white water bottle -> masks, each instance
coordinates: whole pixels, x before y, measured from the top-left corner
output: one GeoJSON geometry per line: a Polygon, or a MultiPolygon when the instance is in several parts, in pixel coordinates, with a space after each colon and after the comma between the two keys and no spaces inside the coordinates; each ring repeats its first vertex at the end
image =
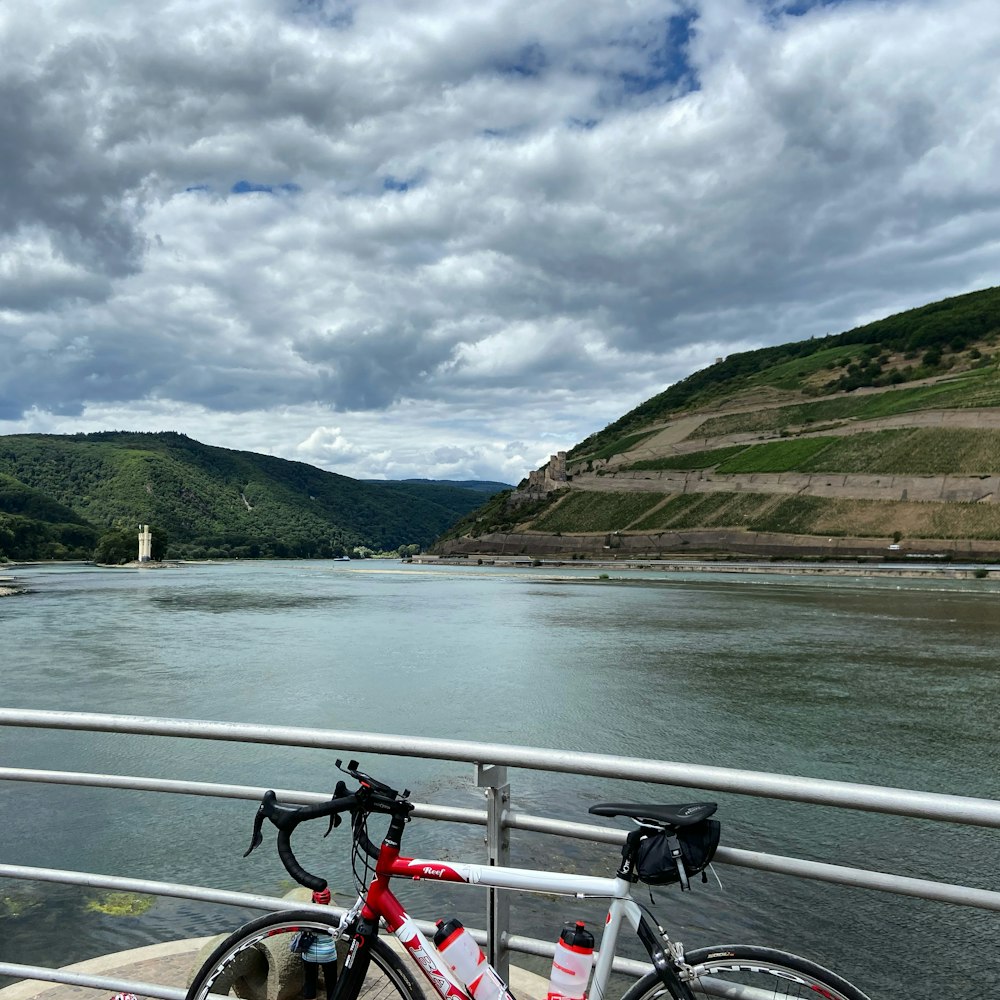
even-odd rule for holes
{"type": "Polygon", "coordinates": [[[558,940],[551,970],[547,1000],[583,1000],[588,984],[593,960],[594,938],[585,928],[584,922],[579,921],[574,924],[567,924],[563,929],[558,940]]]}
{"type": "Polygon", "coordinates": [[[438,921],[433,940],[435,946],[459,981],[466,986],[474,1000],[501,1000],[509,996],[506,985],[488,962],[478,944],[469,932],[455,917],[446,922],[438,921]]]}

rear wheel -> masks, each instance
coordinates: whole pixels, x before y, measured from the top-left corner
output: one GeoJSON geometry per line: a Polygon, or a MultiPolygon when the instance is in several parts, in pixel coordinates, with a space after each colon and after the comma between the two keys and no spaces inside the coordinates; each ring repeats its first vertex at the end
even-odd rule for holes
{"type": "MultiPolygon", "coordinates": [[[[237,997],[241,1000],[298,1000],[308,988],[309,973],[319,971],[316,996],[322,1000],[327,996],[327,974],[334,981],[333,966],[306,962],[289,947],[300,930],[316,935],[313,954],[335,942],[338,931],[337,917],[325,918],[308,911],[287,911],[267,915],[245,924],[216,947],[196,973],[185,1000],[207,1000],[209,994],[237,997]]],[[[357,996],[361,1000],[425,1000],[423,991],[405,966],[387,944],[376,938],[371,944],[371,962],[357,996]]]]}
{"type": "MultiPolygon", "coordinates": [[[[695,998],[722,997],[728,1000],[773,1000],[777,998],[809,998],[815,1000],[870,1000],[867,996],[845,980],[817,964],[790,954],[771,949],[737,945],[723,945],[687,952],[685,962],[696,969],[697,978],[686,984],[695,998]]],[[[655,973],[650,973],[632,986],[622,1000],[671,1000],[671,993],[655,973]]]]}

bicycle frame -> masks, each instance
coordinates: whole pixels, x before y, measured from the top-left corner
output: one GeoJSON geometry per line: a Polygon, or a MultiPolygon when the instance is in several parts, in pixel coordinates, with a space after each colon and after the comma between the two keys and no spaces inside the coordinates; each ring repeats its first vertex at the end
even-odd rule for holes
{"type": "Polygon", "coordinates": [[[493,888],[551,893],[582,898],[605,898],[611,900],[589,991],[590,1000],[605,1000],[618,937],[623,921],[627,921],[640,936],[653,956],[650,935],[642,932],[643,913],[631,896],[630,883],[622,877],[606,878],[518,868],[446,862],[437,860],[400,857],[398,847],[384,841],[380,851],[374,879],[360,900],[362,917],[376,924],[380,918],[408,951],[442,1000],[471,1000],[465,986],[458,982],[439,954],[417,927],[388,886],[392,877],[485,886],[493,888]]]}
{"type": "MultiPolygon", "coordinates": [[[[362,888],[355,904],[342,920],[321,925],[324,934],[337,926],[337,937],[350,942],[342,974],[327,982],[335,1000],[356,1000],[362,993],[373,958],[401,999],[419,994],[413,978],[377,938],[380,920],[399,940],[442,1000],[515,1000],[488,964],[468,971],[475,994],[453,974],[445,957],[426,939],[389,887],[393,877],[607,900],[609,907],[587,1000],[606,1000],[621,925],[629,923],[648,953],[654,969],[626,994],[644,998],[669,995],[676,1000],[695,1000],[691,984],[723,997],[773,997],[775,982],[789,981],[805,989],[805,995],[867,1000],[863,992],[838,975],[816,963],[776,949],[733,944],[684,951],[631,895],[633,881],[660,878],[660,867],[654,866],[652,876],[636,875],[643,843],[660,829],[665,843],[653,842],[656,849],[668,847],[676,868],[676,880],[668,867],[662,872],[666,882],[679,881],[682,888],[688,885],[678,829],[699,823],[715,812],[715,803],[694,803],[681,806],[601,804],[590,809],[598,815],[631,817],[639,826],[627,835],[620,863],[613,878],[400,856],[401,837],[414,809],[408,791],[398,792],[359,771],[354,760],[346,768],[336,765],[361,783],[357,792],[350,794],[341,780],[329,802],[296,807],[278,803],[274,791],[265,792],[255,818],[248,856],[262,841],[262,824],[267,818],[278,828],[277,847],[280,859],[291,876],[321,899],[329,883],[303,868],[292,851],[290,837],[300,822],[329,816],[331,830],[344,811],[352,814],[352,860],[362,888]],[[369,816],[390,816],[389,826],[379,849],[366,834],[369,816]],[[357,859],[363,859],[364,876],[358,871],[357,859]],[[370,885],[363,884],[374,869],[370,885]]],[[[221,944],[201,969],[188,995],[196,1000],[208,1000],[211,985],[239,952],[267,936],[302,930],[297,921],[309,926],[309,915],[301,913],[288,924],[265,917],[246,925],[221,944]]],[[[694,872],[702,871],[713,853],[719,829],[710,827],[703,831],[711,839],[702,855],[694,856],[694,872]]],[[[482,960],[475,952],[465,954],[470,961],[482,960]]]]}

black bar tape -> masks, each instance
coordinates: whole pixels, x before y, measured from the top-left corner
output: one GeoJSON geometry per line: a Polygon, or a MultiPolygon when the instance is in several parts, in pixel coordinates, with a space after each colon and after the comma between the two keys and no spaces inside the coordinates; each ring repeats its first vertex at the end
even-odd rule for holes
{"type": "MultiPolygon", "coordinates": [[[[349,810],[356,802],[357,798],[354,793],[340,798],[334,798],[327,801],[312,805],[295,807],[293,814],[294,818],[293,825],[316,818],[327,817],[349,810]]],[[[280,825],[277,821],[275,825],[280,825]]]]}
{"type": "Polygon", "coordinates": [[[311,874],[300,865],[294,855],[290,843],[290,833],[286,830],[279,830],[277,838],[277,846],[279,857],[288,873],[297,883],[311,889],[315,892],[321,892],[327,888],[328,884],[325,879],[311,874]]]}

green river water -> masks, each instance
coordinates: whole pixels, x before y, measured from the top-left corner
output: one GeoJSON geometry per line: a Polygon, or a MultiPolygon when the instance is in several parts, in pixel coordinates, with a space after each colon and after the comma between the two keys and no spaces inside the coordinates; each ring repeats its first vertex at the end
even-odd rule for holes
{"type": "MultiPolygon", "coordinates": [[[[319,561],[186,566],[160,570],[101,570],[91,567],[28,567],[15,574],[33,593],[0,600],[0,706],[102,712],[380,732],[592,751],[1000,798],[996,731],[1000,702],[1000,587],[990,581],[892,580],[832,577],[410,566],[391,562],[337,563],[319,561]]],[[[718,877],[682,898],[674,888],[653,890],[659,919],[689,946],[731,941],[777,946],[827,964],[876,997],[982,997],[1000,989],[999,914],[717,865],[718,877]]],[[[0,861],[279,894],[290,886],[272,848],[243,859],[255,807],[250,802],[0,781],[0,861]]],[[[511,769],[513,805],[519,810],[587,822],[587,805],[602,800],[718,800],[724,845],[1000,889],[1000,832],[733,795],[511,769]]],[[[332,752],[148,737],[0,728],[0,758],[5,766],[105,772],[327,791],[336,781],[332,752]]],[[[0,960],[56,965],[143,944],[231,929],[250,912],[162,898],[139,916],[118,916],[92,909],[103,900],[99,891],[10,879],[0,881],[0,960]]],[[[429,802],[481,808],[471,765],[360,755],[367,770],[429,802]]],[[[616,863],[615,849],[513,832],[513,863],[609,874],[616,863]]],[[[530,896],[513,902],[513,930],[554,940],[564,919],[603,920],[598,904],[530,896]]],[[[397,893],[417,917],[455,915],[482,927],[485,902],[480,890],[400,884],[397,893]]],[[[482,830],[416,821],[407,832],[406,854],[481,861],[482,830]]],[[[346,899],[352,884],[345,834],[300,833],[302,857],[346,899]]]]}

